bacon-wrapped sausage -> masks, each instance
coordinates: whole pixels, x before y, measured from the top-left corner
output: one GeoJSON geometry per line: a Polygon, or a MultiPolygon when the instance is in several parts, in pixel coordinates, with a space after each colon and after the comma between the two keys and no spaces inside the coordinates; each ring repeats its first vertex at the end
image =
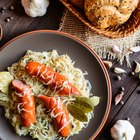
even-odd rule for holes
{"type": "Polygon", "coordinates": [[[24,126],[28,127],[35,122],[36,118],[35,105],[34,97],[29,85],[28,85],[23,82],[19,80],[13,80],[12,82],[12,86],[13,86],[16,92],[16,94],[18,98],[18,110],[20,115],[21,121],[21,122],[24,126]]]}
{"type": "Polygon", "coordinates": [[[26,66],[26,71],[27,71],[29,75],[35,76],[46,85],[48,85],[50,88],[51,89],[59,95],[61,96],[68,95],[66,96],[71,95],[76,95],[76,96],[81,94],[79,90],[76,87],[66,80],[66,78],[60,74],[56,72],[51,68],[36,62],[29,62],[26,66]]]}

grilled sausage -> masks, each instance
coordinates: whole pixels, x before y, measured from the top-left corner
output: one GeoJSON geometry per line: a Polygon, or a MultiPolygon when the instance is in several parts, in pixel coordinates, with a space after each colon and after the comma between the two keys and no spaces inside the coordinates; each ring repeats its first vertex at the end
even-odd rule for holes
{"type": "Polygon", "coordinates": [[[51,68],[36,62],[29,62],[26,66],[26,71],[27,71],[29,75],[35,76],[46,85],[48,85],[50,88],[51,89],[59,95],[62,96],[67,95],[67,96],[71,95],[75,95],[76,96],[81,94],[79,90],[76,87],[66,80],[66,78],[60,74],[56,72],[51,68]]]}
{"type": "Polygon", "coordinates": [[[39,95],[38,98],[43,101],[43,102],[47,108],[51,113],[52,117],[54,118],[54,122],[56,129],[60,136],[61,135],[63,137],[67,137],[69,134],[71,130],[71,128],[69,118],[68,113],[65,107],[60,98],[50,97],[45,96],[43,95],[39,95]]]}
{"type": "Polygon", "coordinates": [[[25,83],[19,80],[13,80],[12,82],[12,86],[13,86],[16,92],[16,94],[18,98],[18,109],[20,116],[21,122],[24,126],[28,127],[35,122],[36,118],[35,106],[35,102],[34,99],[33,94],[29,86],[30,85],[24,84],[25,83]]]}

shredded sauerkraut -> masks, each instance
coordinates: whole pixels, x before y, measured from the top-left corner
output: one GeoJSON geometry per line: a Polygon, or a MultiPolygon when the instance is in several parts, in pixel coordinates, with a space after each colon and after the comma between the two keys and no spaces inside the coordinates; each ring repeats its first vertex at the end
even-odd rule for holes
{"type": "MultiPolygon", "coordinates": [[[[6,118],[8,118],[14,127],[16,131],[17,134],[21,135],[25,135],[29,134],[34,138],[36,138],[40,140],[46,140],[65,139],[61,137],[60,137],[56,131],[54,129],[52,121],[52,118],[48,111],[46,111],[46,108],[43,103],[36,98],[37,95],[41,94],[49,96],[51,95],[55,96],[56,94],[52,92],[49,88],[39,81],[32,77],[27,74],[25,70],[25,65],[30,61],[40,62],[38,63],[44,64],[52,68],[57,72],[58,72],[68,79],[77,89],[81,92],[82,96],[88,97],[92,94],[90,93],[91,89],[91,86],[89,81],[85,79],[85,75],[87,75],[87,71],[83,73],[80,69],[74,67],[74,63],[70,58],[68,55],[58,55],[57,51],[55,50],[48,52],[37,52],[31,51],[29,50],[18,62],[9,67],[8,68],[9,73],[16,79],[22,80],[26,82],[26,84],[30,85],[33,92],[35,96],[36,112],[36,118],[37,116],[36,122],[29,127],[25,127],[20,123],[20,119],[18,114],[20,110],[20,108],[18,104],[17,103],[17,99],[15,96],[16,93],[11,93],[10,97],[5,95],[4,97],[3,97],[6,103],[5,106],[5,114],[6,118]]],[[[92,112],[88,113],[87,112],[88,122],[81,122],[75,119],[69,114],[70,121],[72,128],[71,132],[69,136],[71,136],[80,132],[80,130],[88,125],[89,121],[93,116],[92,112]]],[[[70,102],[70,101],[74,100],[73,97],[61,97],[65,106],[67,107],[67,106],[70,102]]]]}

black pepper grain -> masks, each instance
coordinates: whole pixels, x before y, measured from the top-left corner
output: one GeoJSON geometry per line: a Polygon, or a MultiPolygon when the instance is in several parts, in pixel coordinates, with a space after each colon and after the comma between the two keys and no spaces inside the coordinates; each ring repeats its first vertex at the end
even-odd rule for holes
{"type": "Polygon", "coordinates": [[[1,8],[1,13],[4,13],[6,11],[2,9],[1,8]]]}
{"type": "Polygon", "coordinates": [[[5,7],[3,7],[0,9],[4,10],[7,8],[5,7]]]}
{"type": "Polygon", "coordinates": [[[132,76],[136,74],[133,72],[130,73],[132,76]]]}
{"type": "Polygon", "coordinates": [[[10,20],[13,20],[13,17],[10,17],[10,20]]]}
{"type": "Polygon", "coordinates": [[[6,22],[10,22],[11,21],[9,17],[5,19],[6,22]]]}
{"type": "Polygon", "coordinates": [[[11,6],[10,9],[13,10],[15,9],[14,6],[11,6]]]}

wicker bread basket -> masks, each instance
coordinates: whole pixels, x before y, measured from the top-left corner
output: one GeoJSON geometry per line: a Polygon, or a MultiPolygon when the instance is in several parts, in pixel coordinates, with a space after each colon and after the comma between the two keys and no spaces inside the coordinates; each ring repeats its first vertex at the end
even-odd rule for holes
{"type": "Polygon", "coordinates": [[[119,26],[117,26],[105,29],[99,29],[95,27],[95,26],[90,23],[90,22],[86,17],[84,13],[85,12],[73,6],[69,1],[70,0],[60,0],[61,3],[70,11],[78,18],[87,26],[92,30],[99,34],[101,34],[107,37],[112,38],[118,38],[125,37],[133,33],[139,29],[140,25],[140,0],[139,1],[139,3],[136,9],[132,14],[128,21],[125,23],[119,26]]]}

